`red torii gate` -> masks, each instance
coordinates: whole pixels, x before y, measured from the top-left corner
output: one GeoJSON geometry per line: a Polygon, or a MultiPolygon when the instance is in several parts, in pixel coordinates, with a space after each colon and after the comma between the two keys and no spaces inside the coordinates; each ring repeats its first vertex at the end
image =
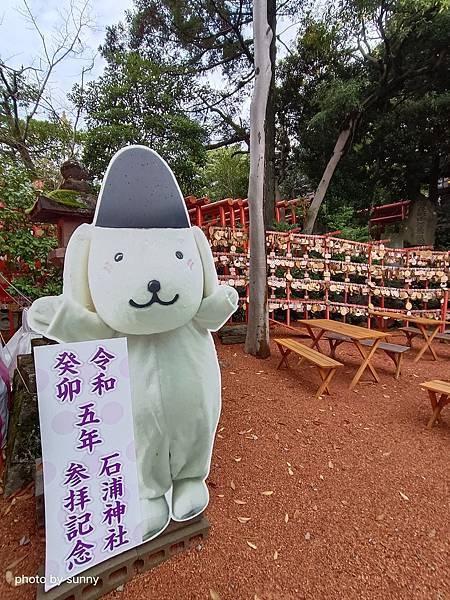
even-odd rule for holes
{"type": "MultiPolygon", "coordinates": [[[[189,196],[185,198],[190,218],[192,224],[201,227],[212,225],[235,228],[237,226],[247,229],[249,221],[249,208],[247,199],[236,199],[228,198],[215,202],[211,202],[209,198],[205,197],[197,198],[194,196],[189,196]]],[[[304,205],[305,199],[294,199],[292,200],[281,200],[276,202],[275,209],[275,222],[285,222],[294,225],[299,222],[298,216],[296,210],[298,206],[304,205]]]]}

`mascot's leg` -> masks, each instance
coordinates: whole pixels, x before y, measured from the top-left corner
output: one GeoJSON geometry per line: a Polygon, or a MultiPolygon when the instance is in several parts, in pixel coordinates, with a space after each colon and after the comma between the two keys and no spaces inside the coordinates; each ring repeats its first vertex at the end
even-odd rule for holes
{"type": "Polygon", "coordinates": [[[172,506],[172,515],[174,520],[183,521],[201,513],[208,505],[209,495],[205,480],[209,472],[214,435],[220,411],[220,371],[211,333],[189,326],[165,335],[160,345],[158,357],[161,367],[159,374],[161,385],[161,397],[170,443],[169,449],[171,478],[173,483],[172,506]]]}
{"type": "Polygon", "coordinates": [[[209,499],[208,489],[205,480],[209,472],[214,435],[219,413],[219,399],[215,402],[210,402],[190,412],[177,432],[173,434],[170,447],[170,461],[173,483],[172,510],[173,518],[180,521],[188,519],[201,513],[207,506],[209,499]]]}
{"type": "Polygon", "coordinates": [[[138,471],[143,540],[146,540],[158,534],[166,527],[170,518],[168,505],[164,495],[172,486],[169,461],[169,438],[161,426],[161,422],[158,416],[146,410],[145,414],[135,415],[136,454],[138,471]]]}

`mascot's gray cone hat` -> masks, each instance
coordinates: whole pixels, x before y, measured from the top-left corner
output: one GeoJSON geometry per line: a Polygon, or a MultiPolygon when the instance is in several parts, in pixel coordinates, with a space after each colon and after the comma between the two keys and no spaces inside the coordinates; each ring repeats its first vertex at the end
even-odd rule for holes
{"type": "Polygon", "coordinates": [[[182,194],[173,173],[165,161],[154,151],[144,146],[128,146],[119,151],[110,162],[102,184],[93,223],[96,227],[141,229],[164,228],[190,228],[189,218],[182,194]]]}

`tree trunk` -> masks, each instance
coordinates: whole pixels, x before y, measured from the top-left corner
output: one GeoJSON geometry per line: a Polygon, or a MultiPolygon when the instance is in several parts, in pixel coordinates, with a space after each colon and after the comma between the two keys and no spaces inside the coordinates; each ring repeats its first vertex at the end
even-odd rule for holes
{"type": "Polygon", "coordinates": [[[275,199],[276,195],[275,174],[275,116],[276,110],[275,89],[276,41],[276,0],[267,0],[267,22],[272,31],[272,38],[270,46],[270,58],[272,74],[270,84],[266,109],[265,124],[265,147],[264,202],[264,220],[266,229],[271,229],[275,218],[275,199]]]}
{"type": "Polygon", "coordinates": [[[341,131],[336,142],[332,155],[326,167],[321,180],[316,190],[313,201],[309,207],[303,230],[304,233],[311,234],[313,231],[317,216],[329,186],[332,177],[341,159],[344,155],[348,146],[348,142],[355,128],[357,121],[353,117],[349,123],[347,128],[341,131]]]}
{"type": "Polygon", "coordinates": [[[246,352],[261,358],[270,356],[269,339],[267,295],[267,271],[264,211],[265,163],[266,151],[265,119],[272,74],[270,55],[272,31],[267,22],[267,0],[253,0],[253,25],[255,68],[256,76],[250,110],[250,170],[248,196],[250,225],[249,296],[249,308],[247,332],[245,347],[246,352]]]}

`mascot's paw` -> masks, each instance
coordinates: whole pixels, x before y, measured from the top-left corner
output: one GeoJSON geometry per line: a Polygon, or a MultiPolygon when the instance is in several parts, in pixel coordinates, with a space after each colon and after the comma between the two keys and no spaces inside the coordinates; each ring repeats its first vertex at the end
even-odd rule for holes
{"type": "Polygon", "coordinates": [[[172,512],[174,520],[185,520],[198,514],[206,508],[209,499],[208,490],[205,482],[201,479],[194,479],[185,479],[173,482],[172,512]]]}
{"type": "Polygon", "coordinates": [[[169,510],[167,502],[164,496],[151,499],[141,499],[140,501],[142,524],[142,528],[143,540],[147,540],[163,530],[169,521],[169,510]]]}
{"type": "Polygon", "coordinates": [[[50,296],[40,298],[34,301],[28,312],[28,321],[33,330],[39,333],[45,333],[49,325],[55,316],[62,303],[62,296],[50,296]]]}

